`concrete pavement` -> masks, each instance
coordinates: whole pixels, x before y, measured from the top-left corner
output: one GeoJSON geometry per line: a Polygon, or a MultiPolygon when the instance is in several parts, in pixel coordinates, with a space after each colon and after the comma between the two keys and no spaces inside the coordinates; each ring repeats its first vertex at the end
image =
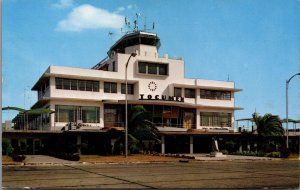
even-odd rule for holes
{"type": "Polygon", "coordinates": [[[227,188],[280,188],[284,189],[291,188],[299,188],[299,162],[286,160],[227,160],[225,161],[192,161],[188,163],[175,162],[157,163],[140,163],[104,164],[68,164],[49,166],[40,166],[36,165],[28,166],[3,166],[3,186],[6,188],[52,188],[56,189],[65,188],[145,188],[227,188]]]}
{"type": "Polygon", "coordinates": [[[227,155],[224,157],[210,157],[205,154],[182,154],[180,155],[169,155],[166,157],[177,157],[177,159],[160,159],[165,156],[158,156],[144,155],[152,158],[150,159],[144,158],[140,160],[136,159],[131,159],[131,155],[129,158],[125,159],[121,156],[113,156],[115,157],[109,156],[97,157],[92,161],[73,161],[65,160],[46,155],[26,155],[26,159],[22,162],[15,162],[3,163],[3,165],[65,165],[65,164],[69,165],[84,164],[107,163],[149,163],[174,162],[178,162],[179,160],[190,161],[194,160],[197,161],[213,161],[248,160],[280,160],[280,158],[259,157],[249,156],[227,155]],[[106,161],[108,160],[103,158],[111,158],[111,161],[106,161]],[[120,157],[117,160],[116,157],[120,157]]]}

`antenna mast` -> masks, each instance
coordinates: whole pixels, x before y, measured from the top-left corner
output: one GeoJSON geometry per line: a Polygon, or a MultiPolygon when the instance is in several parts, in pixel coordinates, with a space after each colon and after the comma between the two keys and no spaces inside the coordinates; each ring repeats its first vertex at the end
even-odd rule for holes
{"type": "Polygon", "coordinates": [[[146,16],[144,16],[140,13],[136,13],[135,16],[135,20],[133,20],[133,26],[131,26],[131,23],[127,17],[125,17],[125,27],[126,27],[125,29],[121,28],[121,32],[123,33],[134,32],[139,31],[139,19],[141,16],[144,17],[144,31],[149,31],[154,30],[155,26],[155,25],[154,21],[151,28],[147,28],[147,20],[146,16]]]}

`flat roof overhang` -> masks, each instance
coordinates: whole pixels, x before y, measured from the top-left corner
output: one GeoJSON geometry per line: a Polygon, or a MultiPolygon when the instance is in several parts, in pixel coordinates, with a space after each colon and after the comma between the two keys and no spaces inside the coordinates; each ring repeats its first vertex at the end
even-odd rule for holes
{"type": "MultiPolygon", "coordinates": [[[[197,105],[189,103],[172,101],[151,100],[150,100],[128,100],[128,104],[149,104],[162,105],[177,106],[187,108],[193,108],[208,109],[212,109],[231,110],[243,110],[243,108],[237,107],[233,107],[215,106],[197,105]]],[[[102,102],[105,104],[125,104],[125,100],[109,100],[105,99],[101,100],[81,99],[75,98],[44,98],[36,102],[32,107],[32,109],[35,108],[41,107],[45,105],[51,100],[74,100],[81,101],[98,102],[102,102]]]]}
{"type": "Polygon", "coordinates": [[[230,136],[232,135],[237,136],[242,135],[242,133],[232,132],[206,132],[199,130],[200,131],[194,130],[192,131],[181,132],[175,131],[177,132],[171,131],[169,131],[159,132],[160,135],[187,135],[204,136],[219,136],[223,135],[230,136]]]}
{"type": "MultiPolygon", "coordinates": [[[[125,79],[116,79],[104,77],[100,77],[102,76],[100,75],[96,77],[86,76],[78,75],[66,74],[48,73],[44,73],[40,78],[35,84],[32,88],[31,90],[36,90],[36,91],[40,90],[37,88],[41,85],[40,84],[47,80],[51,77],[56,77],[72,79],[93,80],[105,80],[111,82],[125,82],[125,79]]],[[[129,81],[128,79],[128,83],[136,83],[140,82],[138,80],[134,80],[130,79],[129,81]]],[[[94,69],[89,69],[92,70],[94,71],[94,69]]]]}
{"type": "MultiPolygon", "coordinates": [[[[227,107],[217,106],[213,106],[197,105],[188,103],[172,101],[151,100],[150,100],[128,100],[128,104],[147,104],[164,105],[177,106],[181,107],[190,108],[195,108],[210,109],[214,109],[231,110],[241,110],[244,108],[236,107],[227,107]]],[[[103,100],[101,101],[105,104],[107,103],[114,104],[125,104],[125,100],[103,100]]]]}
{"type": "Polygon", "coordinates": [[[31,90],[35,90],[38,91],[39,89],[38,88],[40,85],[41,84],[45,82],[47,80],[49,80],[50,76],[50,74],[48,73],[44,73],[34,85],[31,89],[31,90]]]}
{"type": "Polygon", "coordinates": [[[32,104],[31,109],[40,108],[47,104],[50,100],[50,98],[44,98],[46,97],[43,98],[39,100],[33,105],[32,104]]]}
{"type": "Polygon", "coordinates": [[[237,92],[242,91],[242,89],[234,88],[222,87],[210,86],[212,87],[208,86],[193,85],[185,84],[173,83],[174,87],[182,87],[198,89],[214,90],[221,90],[226,91],[237,92]]]}
{"type": "Polygon", "coordinates": [[[68,98],[54,97],[48,98],[50,97],[43,97],[43,98],[37,101],[31,108],[31,109],[43,107],[45,105],[51,100],[64,100],[77,101],[81,101],[96,102],[102,102],[102,100],[95,100],[89,99],[79,98],[81,99],[77,98],[68,98]]]}

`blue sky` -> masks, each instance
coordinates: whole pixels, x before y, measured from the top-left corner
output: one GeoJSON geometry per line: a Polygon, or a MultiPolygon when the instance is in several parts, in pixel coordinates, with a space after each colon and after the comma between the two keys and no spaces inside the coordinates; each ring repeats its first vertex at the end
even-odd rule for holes
{"type": "MultiPolygon", "coordinates": [[[[237,88],[244,90],[236,94],[236,106],[245,108],[235,113],[236,119],[250,117],[255,110],[261,114],[270,113],[285,117],[285,81],[294,74],[300,72],[300,0],[201,0],[161,0],[113,0],[109,1],[101,0],[2,0],[2,13],[3,21],[2,25],[3,79],[3,106],[15,106],[29,108],[37,99],[36,92],[30,92],[31,88],[49,65],[55,65],[86,68],[90,68],[105,57],[108,49],[122,34],[120,28],[124,26],[123,19],[126,15],[132,21],[137,13],[141,13],[139,21],[142,29],[145,21],[150,28],[155,21],[155,31],[161,39],[162,46],[159,51],[161,55],[166,53],[174,57],[183,57],[185,61],[185,77],[217,80],[234,81],[237,88]],[[110,31],[113,35],[109,36],[110,31]]],[[[296,76],[290,83],[289,88],[289,118],[300,119],[300,77],[296,76]]],[[[12,111],[3,113],[3,120],[13,118],[16,113],[12,111]]]]}

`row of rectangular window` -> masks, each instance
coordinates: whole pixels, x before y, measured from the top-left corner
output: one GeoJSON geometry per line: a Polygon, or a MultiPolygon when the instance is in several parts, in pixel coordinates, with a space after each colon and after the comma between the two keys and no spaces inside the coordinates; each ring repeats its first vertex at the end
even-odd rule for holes
{"type": "MultiPolygon", "coordinates": [[[[231,92],[229,91],[222,91],[210,90],[206,90],[200,89],[200,98],[205,99],[209,99],[226,100],[231,100],[231,92]]],[[[195,89],[184,88],[184,97],[189,98],[195,98],[195,89]]],[[[182,95],[182,88],[176,88],[175,86],[174,91],[174,96],[177,97],[181,97],[182,95]]]]}
{"type": "MultiPolygon", "coordinates": [[[[185,88],[184,91],[184,97],[187,98],[193,98],[197,97],[195,95],[195,89],[185,88]]],[[[182,88],[174,88],[174,96],[177,97],[181,97],[182,92],[182,88]]]]}
{"type": "Polygon", "coordinates": [[[231,127],[232,125],[232,115],[231,113],[227,113],[211,112],[200,112],[200,126],[210,126],[215,127],[219,126],[224,127],[231,127]]]}
{"type": "Polygon", "coordinates": [[[99,107],[89,106],[81,106],[63,105],[56,105],[55,108],[56,113],[55,116],[55,121],[58,122],[76,122],[80,120],[81,121],[84,123],[99,123],[100,121],[100,109],[99,107]]]}
{"type": "Polygon", "coordinates": [[[56,88],[56,89],[73,90],[86,91],[90,91],[99,92],[99,81],[85,80],[74,79],[60,78],[55,78],[56,88]]]}
{"type": "MultiPolygon", "coordinates": [[[[56,105],[55,108],[56,112],[55,117],[55,122],[76,122],[80,120],[84,123],[100,123],[99,115],[100,117],[100,108],[92,106],[83,106],[61,105],[56,105]]],[[[232,113],[208,112],[200,112],[200,126],[212,126],[231,127],[232,119],[232,113]]],[[[159,121],[162,120],[161,117],[169,119],[174,118],[179,118],[180,111],[178,107],[171,107],[167,105],[165,109],[161,109],[164,107],[155,105],[155,107],[161,108],[157,110],[151,110],[152,118],[159,117],[159,121]],[[164,110],[167,109],[168,111],[164,110]]],[[[121,121],[121,116],[122,112],[120,109],[118,115],[115,109],[110,109],[106,104],[104,110],[105,114],[105,122],[112,122],[121,121]],[[114,119],[117,117],[119,119],[114,119]]],[[[195,117],[195,112],[191,110],[185,109],[185,113],[192,113],[186,116],[190,118],[190,122],[194,123],[195,117]]],[[[149,109],[149,105],[145,107],[149,109]]],[[[172,120],[168,120],[167,123],[172,120]]],[[[175,123],[178,123],[177,119],[175,123]]]]}
{"type": "MultiPolygon", "coordinates": [[[[55,78],[56,84],[56,89],[72,90],[89,91],[99,92],[99,81],[83,80],[74,79],[60,78],[55,78]]],[[[104,92],[107,93],[117,93],[117,83],[111,82],[104,82],[104,92]]],[[[134,94],[134,85],[132,84],[128,84],[127,86],[128,90],[128,94],[134,94]]],[[[126,86],[123,82],[121,85],[121,93],[124,94],[126,93],[126,86]]]]}
{"type": "Polygon", "coordinates": [[[166,64],[156,63],[140,62],[138,64],[138,69],[139,73],[145,74],[162,75],[168,75],[168,65],[166,64]]]}
{"type": "Polygon", "coordinates": [[[231,92],[229,91],[225,91],[209,90],[205,90],[201,89],[200,92],[200,98],[206,99],[210,99],[225,100],[231,100],[231,92]]]}
{"type": "MultiPolygon", "coordinates": [[[[104,82],[104,92],[107,93],[117,93],[117,83],[111,82],[104,82]]],[[[134,85],[132,84],[127,84],[127,94],[134,94],[134,85]]],[[[121,83],[121,94],[126,94],[126,85],[125,83],[121,83]]]]}

